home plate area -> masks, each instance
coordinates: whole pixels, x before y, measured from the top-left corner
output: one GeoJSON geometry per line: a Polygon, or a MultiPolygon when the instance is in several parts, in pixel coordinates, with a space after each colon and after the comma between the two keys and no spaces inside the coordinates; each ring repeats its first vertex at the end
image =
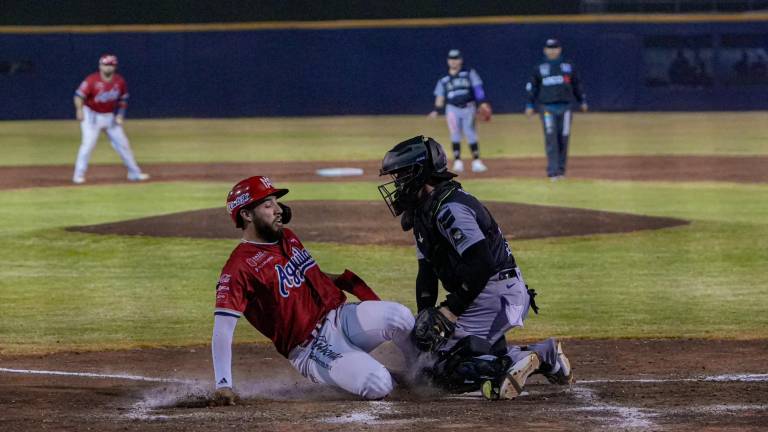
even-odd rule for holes
{"type": "MultiPolygon", "coordinates": [[[[553,386],[537,375],[531,378],[523,396],[511,401],[486,401],[477,394],[448,395],[429,388],[399,389],[383,401],[368,402],[312,383],[300,376],[267,344],[242,344],[234,347],[234,377],[243,402],[233,407],[207,407],[206,398],[212,389],[209,347],[49,354],[41,356],[0,356],[0,402],[6,407],[0,420],[0,429],[10,432],[42,429],[61,430],[83,430],[84,424],[95,430],[212,430],[226,424],[228,428],[304,431],[331,430],[412,430],[420,426],[443,430],[498,430],[545,427],[549,430],[687,430],[758,429],[768,423],[768,374],[764,363],[767,341],[667,340],[567,340],[563,343],[572,361],[577,381],[572,387],[553,386]]],[[[373,354],[385,362],[399,368],[395,349],[386,345],[373,354]]]]}

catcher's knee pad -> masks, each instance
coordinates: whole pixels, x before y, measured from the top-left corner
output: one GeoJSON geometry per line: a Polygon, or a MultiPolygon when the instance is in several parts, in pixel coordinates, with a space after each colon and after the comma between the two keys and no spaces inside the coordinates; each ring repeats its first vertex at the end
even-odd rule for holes
{"type": "Polygon", "coordinates": [[[361,395],[362,397],[369,400],[375,400],[385,398],[393,389],[393,382],[390,373],[382,366],[381,366],[365,374],[361,395]]]}

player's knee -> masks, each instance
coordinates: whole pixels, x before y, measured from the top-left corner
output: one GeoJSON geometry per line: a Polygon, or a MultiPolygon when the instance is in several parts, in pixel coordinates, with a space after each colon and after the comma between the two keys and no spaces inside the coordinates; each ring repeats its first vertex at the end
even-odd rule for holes
{"type": "Polygon", "coordinates": [[[382,366],[380,366],[365,375],[363,384],[360,395],[365,399],[370,400],[377,400],[386,397],[393,389],[393,381],[389,372],[382,366]]]}
{"type": "Polygon", "coordinates": [[[391,303],[387,316],[388,318],[388,326],[391,329],[396,331],[409,332],[414,328],[415,319],[410,309],[399,303],[391,303]]]}

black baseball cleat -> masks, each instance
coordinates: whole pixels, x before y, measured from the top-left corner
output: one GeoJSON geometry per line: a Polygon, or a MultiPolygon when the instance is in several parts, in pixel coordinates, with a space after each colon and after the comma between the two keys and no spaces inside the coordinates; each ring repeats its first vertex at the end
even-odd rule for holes
{"type": "Polygon", "coordinates": [[[490,400],[508,399],[514,399],[521,394],[529,376],[537,370],[542,365],[538,353],[532,352],[517,362],[508,370],[506,375],[498,385],[492,381],[488,380],[483,383],[481,389],[483,397],[490,400]]]}

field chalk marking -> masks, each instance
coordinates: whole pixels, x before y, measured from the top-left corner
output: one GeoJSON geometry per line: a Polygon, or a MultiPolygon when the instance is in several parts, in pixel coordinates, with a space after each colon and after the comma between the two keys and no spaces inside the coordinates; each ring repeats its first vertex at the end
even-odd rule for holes
{"type": "Polygon", "coordinates": [[[94,378],[121,379],[126,380],[150,382],[183,383],[194,383],[194,380],[187,380],[168,378],[159,378],[136,375],[120,374],[105,374],[82,372],[53,371],[45,370],[15,369],[5,368],[0,368],[0,372],[35,375],[44,375],[67,376],[94,378]]]}
{"type": "Polygon", "coordinates": [[[667,379],[661,378],[635,379],[605,379],[583,380],[577,380],[577,384],[597,384],[620,383],[664,383],[687,382],[768,382],[768,374],[724,374],[726,375],[704,376],[697,378],[671,378],[667,379]]]}

